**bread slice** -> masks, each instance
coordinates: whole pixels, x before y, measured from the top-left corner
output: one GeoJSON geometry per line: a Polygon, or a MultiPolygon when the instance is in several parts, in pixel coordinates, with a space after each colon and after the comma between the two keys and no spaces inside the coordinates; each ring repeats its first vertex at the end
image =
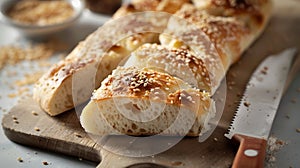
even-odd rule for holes
{"type": "Polygon", "coordinates": [[[212,90],[216,90],[218,86],[211,80],[207,69],[202,59],[198,57],[186,49],[178,49],[176,48],[170,49],[164,46],[156,44],[144,44],[132,53],[128,60],[123,67],[136,67],[140,69],[146,68],[155,70],[161,72],[167,73],[173,76],[177,77],[186,82],[192,86],[205,91],[211,93],[212,90]]]}
{"type": "MultiPolygon", "coordinates": [[[[154,17],[154,14],[136,15],[128,15],[136,12],[147,11],[149,7],[139,5],[140,3],[127,5],[120,8],[113,18],[118,20],[108,22],[102,27],[90,35],[82,42],[63,60],[52,66],[50,70],[39,79],[34,88],[33,95],[34,99],[39,103],[42,109],[52,116],[54,116],[71,109],[74,108],[74,103],[77,105],[86,101],[90,98],[92,91],[100,86],[100,82],[116,68],[120,62],[139,46],[145,43],[154,42],[158,42],[158,34],[150,31],[153,30],[163,31],[168,18],[164,18],[165,14],[161,14],[162,18],[154,17]],[[119,17],[127,15],[126,19],[119,17]],[[74,82],[74,76],[76,76],[76,82],[74,82]]],[[[166,0],[161,0],[156,6],[166,2],[166,0]]],[[[180,6],[172,6],[172,10],[178,9],[180,6]]],[[[179,0],[178,3],[183,3],[187,0],[179,0]]]]}
{"type": "Polygon", "coordinates": [[[147,69],[139,69],[132,67],[125,68],[119,66],[111,75],[102,82],[101,87],[94,92],[90,102],[84,109],[80,118],[81,124],[87,132],[99,135],[118,135],[122,134],[131,135],[167,135],[198,136],[214,112],[214,106],[209,94],[201,91],[192,87],[183,81],[168,74],[147,69]]]}

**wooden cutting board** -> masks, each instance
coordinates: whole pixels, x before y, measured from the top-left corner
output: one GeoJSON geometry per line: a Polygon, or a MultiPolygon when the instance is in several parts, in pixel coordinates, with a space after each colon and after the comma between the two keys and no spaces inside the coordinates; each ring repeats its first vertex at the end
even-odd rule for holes
{"type": "Polygon", "coordinates": [[[55,117],[51,117],[44,113],[32,99],[25,100],[11,109],[9,113],[3,117],[2,126],[7,137],[11,140],[18,143],[78,157],[100,163],[99,167],[125,167],[133,164],[146,162],[159,164],[171,167],[185,167],[189,168],[198,167],[230,167],[236,150],[235,145],[222,135],[226,132],[241,95],[251,74],[257,66],[266,56],[277,53],[289,47],[296,47],[300,50],[300,0],[294,0],[282,1],[278,0],[275,3],[274,13],[270,23],[263,35],[247,50],[239,62],[231,67],[226,77],[227,84],[227,97],[223,115],[217,127],[212,135],[203,143],[198,142],[198,138],[185,138],[172,148],[160,154],[151,157],[135,158],[122,156],[111,153],[103,149],[88,136],[81,127],[76,113],[74,110],[55,117]]]}

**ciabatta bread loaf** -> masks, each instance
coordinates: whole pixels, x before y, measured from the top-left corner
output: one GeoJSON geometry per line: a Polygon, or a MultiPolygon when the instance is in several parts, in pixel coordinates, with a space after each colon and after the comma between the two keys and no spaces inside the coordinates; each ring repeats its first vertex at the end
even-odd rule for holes
{"type": "Polygon", "coordinates": [[[103,81],[100,88],[94,92],[90,102],[84,109],[80,118],[82,124],[87,132],[100,135],[112,134],[143,135],[151,135],[155,134],[168,135],[182,135],[197,136],[199,132],[205,125],[208,115],[212,115],[214,110],[212,103],[213,103],[208,94],[192,87],[183,81],[168,74],[147,69],[139,69],[132,67],[127,68],[119,67],[109,76],[103,81]]]}
{"type": "Polygon", "coordinates": [[[140,12],[149,10],[153,8],[153,10],[170,11],[174,11],[180,7],[186,0],[180,0],[169,8],[166,6],[162,9],[158,6],[165,6],[162,4],[168,4],[169,0],[163,0],[151,6],[147,5],[141,5],[142,1],[137,2],[120,8],[114,16],[113,18],[118,20],[110,21],[89,36],[82,42],[63,60],[56,64],[45,74],[41,77],[35,86],[33,96],[35,100],[39,103],[42,109],[52,116],[54,116],[71,109],[74,108],[74,99],[77,104],[87,101],[90,97],[93,90],[99,87],[102,80],[116,68],[119,63],[138,47],[145,43],[158,41],[158,34],[149,32],[149,28],[159,30],[163,30],[164,26],[163,22],[167,22],[166,18],[161,18],[157,19],[150,14],[146,16],[140,15],[128,15],[136,12],[140,12]],[[76,90],[72,85],[72,81],[76,81],[76,90]],[[119,18],[122,16],[129,16],[125,19],[119,18]],[[73,78],[76,73],[76,80],[73,78]]]}

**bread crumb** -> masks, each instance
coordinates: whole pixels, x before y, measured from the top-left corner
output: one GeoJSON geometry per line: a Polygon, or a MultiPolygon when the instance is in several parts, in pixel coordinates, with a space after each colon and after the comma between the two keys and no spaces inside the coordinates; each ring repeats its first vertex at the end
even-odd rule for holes
{"type": "Polygon", "coordinates": [[[285,145],[287,144],[287,143],[273,136],[270,136],[268,139],[267,145],[266,156],[265,160],[266,162],[266,166],[264,167],[268,168],[272,168],[276,165],[274,165],[276,161],[276,157],[275,156],[278,151],[285,145]]]}
{"type": "Polygon", "coordinates": [[[14,123],[19,124],[18,118],[14,116],[12,116],[13,120],[14,123]]]}
{"type": "Polygon", "coordinates": [[[20,157],[18,157],[17,160],[18,161],[22,163],[23,161],[24,160],[20,157]]]}
{"type": "Polygon", "coordinates": [[[43,161],[42,164],[44,165],[48,165],[50,164],[46,161],[43,161]]]}
{"type": "Polygon", "coordinates": [[[37,127],[35,127],[34,130],[38,132],[41,130],[37,127]]]}
{"type": "Polygon", "coordinates": [[[266,75],[267,73],[268,67],[264,67],[261,71],[262,74],[266,75]]]}
{"type": "Polygon", "coordinates": [[[300,128],[297,128],[296,131],[298,133],[300,133],[300,128]]]}
{"type": "Polygon", "coordinates": [[[74,133],[76,137],[81,138],[83,138],[81,137],[83,136],[78,133],[74,133]]]}
{"type": "Polygon", "coordinates": [[[216,138],[212,139],[216,142],[218,141],[218,138],[216,138]]]}
{"type": "Polygon", "coordinates": [[[251,104],[248,102],[244,102],[244,106],[249,107],[251,104]]]}
{"type": "Polygon", "coordinates": [[[34,111],[32,111],[32,113],[34,116],[38,116],[38,113],[34,111]]]}

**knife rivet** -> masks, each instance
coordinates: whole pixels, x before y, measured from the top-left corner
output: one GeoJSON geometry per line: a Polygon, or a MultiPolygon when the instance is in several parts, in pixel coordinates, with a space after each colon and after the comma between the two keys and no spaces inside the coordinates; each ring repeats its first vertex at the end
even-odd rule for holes
{"type": "Polygon", "coordinates": [[[258,151],[253,149],[248,149],[244,151],[244,154],[249,157],[254,157],[258,155],[258,151]]]}

